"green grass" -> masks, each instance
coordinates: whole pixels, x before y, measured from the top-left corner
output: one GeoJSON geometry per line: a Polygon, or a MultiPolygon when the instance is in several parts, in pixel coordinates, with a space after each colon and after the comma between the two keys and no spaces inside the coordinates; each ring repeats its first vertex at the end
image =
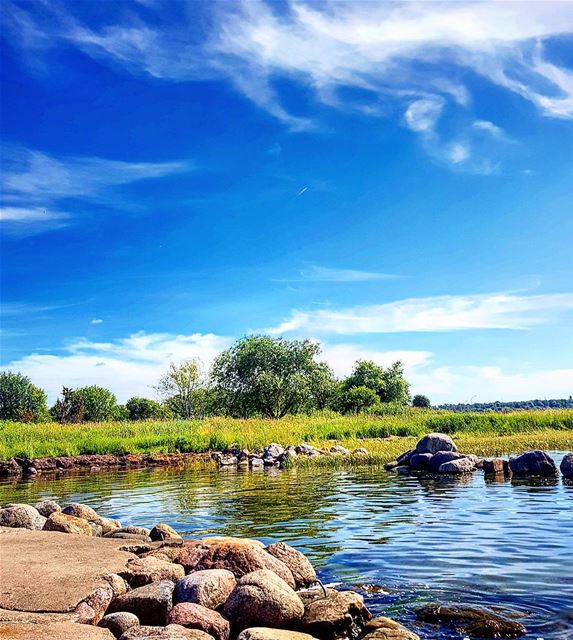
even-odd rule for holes
{"type": "Polygon", "coordinates": [[[573,410],[522,411],[502,414],[492,413],[466,414],[408,409],[397,415],[344,417],[336,414],[305,416],[290,416],[279,420],[214,418],[184,421],[115,422],[62,425],[54,423],[32,424],[0,422],[0,460],[16,456],[29,458],[66,455],[95,454],[200,452],[218,449],[234,444],[250,449],[260,448],[272,442],[295,444],[306,441],[318,446],[338,441],[345,446],[366,446],[378,460],[389,459],[427,432],[436,431],[452,434],[463,450],[490,455],[513,442],[511,451],[532,447],[534,442],[544,449],[573,447],[573,410]]]}

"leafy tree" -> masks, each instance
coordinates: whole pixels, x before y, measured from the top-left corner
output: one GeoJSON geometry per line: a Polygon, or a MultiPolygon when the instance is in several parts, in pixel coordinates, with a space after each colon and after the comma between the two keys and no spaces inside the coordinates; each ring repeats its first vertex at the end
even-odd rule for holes
{"type": "Polygon", "coordinates": [[[167,417],[169,412],[162,404],[150,399],[139,397],[131,397],[126,404],[126,409],[128,413],[128,419],[134,421],[140,420],[159,419],[167,417]]]}
{"type": "Polygon", "coordinates": [[[46,392],[32,384],[29,378],[19,373],[3,372],[0,375],[0,419],[24,422],[39,422],[49,420],[49,414],[46,403],[46,392]]]}
{"type": "Polygon", "coordinates": [[[169,369],[160,379],[155,389],[159,395],[176,415],[188,419],[200,414],[198,393],[205,385],[199,361],[194,359],[184,361],[178,365],[171,363],[169,369]]]}
{"type": "Polygon", "coordinates": [[[338,388],[338,383],[331,368],[325,362],[319,362],[311,373],[309,386],[310,390],[310,400],[312,407],[321,410],[333,407],[336,400],[338,388]]]}
{"type": "Polygon", "coordinates": [[[401,362],[397,361],[390,366],[383,374],[384,383],[382,391],[379,395],[383,403],[393,403],[405,405],[409,403],[410,399],[410,386],[404,376],[404,368],[401,362]]]}
{"type": "Polygon", "coordinates": [[[62,424],[69,423],[80,423],[84,421],[85,411],[85,405],[82,397],[78,395],[75,391],[69,388],[63,387],[62,392],[62,398],[57,400],[51,410],[51,414],[54,420],[62,424]]]}
{"type": "Polygon", "coordinates": [[[357,360],[354,366],[352,373],[344,380],[343,385],[346,390],[356,387],[365,387],[374,391],[380,396],[383,390],[385,382],[385,373],[384,368],[369,360],[357,360]]]}
{"type": "Polygon", "coordinates": [[[431,408],[431,404],[430,400],[427,396],[418,394],[413,397],[412,404],[413,407],[424,408],[431,408]]]}
{"type": "Polygon", "coordinates": [[[99,422],[123,418],[115,396],[111,391],[96,385],[92,385],[73,390],[63,387],[62,398],[57,401],[52,410],[52,414],[56,420],[63,423],[93,422],[99,422]]]}
{"type": "Polygon", "coordinates": [[[339,410],[343,413],[347,414],[372,413],[381,407],[380,399],[377,393],[372,389],[365,386],[357,386],[347,389],[342,389],[338,401],[339,410]]]}
{"type": "Polygon", "coordinates": [[[213,364],[211,378],[214,386],[225,404],[230,415],[250,416],[260,414],[273,419],[308,409],[312,406],[312,392],[324,399],[327,374],[325,368],[314,360],[319,351],[318,345],[309,341],[288,340],[261,335],[254,335],[239,340],[229,349],[220,354],[213,364]]]}

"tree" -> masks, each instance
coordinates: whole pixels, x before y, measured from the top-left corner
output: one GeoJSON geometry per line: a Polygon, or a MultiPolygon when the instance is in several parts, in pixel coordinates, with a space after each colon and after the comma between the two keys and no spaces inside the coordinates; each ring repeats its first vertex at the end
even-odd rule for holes
{"type": "Polygon", "coordinates": [[[126,407],[128,414],[128,419],[133,421],[166,418],[169,412],[163,405],[153,400],[140,397],[132,397],[126,402],[126,407]]]}
{"type": "Polygon", "coordinates": [[[327,386],[327,375],[325,367],[314,360],[320,351],[318,345],[309,341],[288,340],[261,335],[254,335],[239,340],[229,349],[220,354],[213,364],[211,375],[212,383],[226,406],[228,414],[247,417],[258,414],[275,419],[289,414],[309,409],[313,403],[313,389],[316,397],[324,400],[327,386]]]}
{"type": "Polygon", "coordinates": [[[428,397],[427,396],[418,394],[413,397],[412,404],[413,407],[424,408],[431,408],[431,403],[428,397]]]}
{"type": "Polygon", "coordinates": [[[338,404],[339,410],[343,413],[347,414],[372,413],[381,407],[380,398],[374,390],[364,386],[358,386],[347,389],[342,389],[339,397],[338,404]]]}
{"type": "Polygon", "coordinates": [[[309,386],[310,390],[310,401],[313,409],[324,410],[322,409],[332,408],[336,400],[338,388],[338,382],[331,369],[325,362],[319,362],[311,373],[309,386]]]}
{"type": "Polygon", "coordinates": [[[0,375],[0,419],[24,422],[41,422],[49,419],[49,414],[46,403],[46,392],[32,384],[29,378],[19,373],[3,372],[0,375]]]}
{"type": "Polygon", "coordinates": [[[82,398],[75,393],[73,389],[63,387],[62,392],[62,398],[57,399],[51,410],[51,414],[54,420],[62,424],[71,423],[79,423],[83,422],[85,414],[85,406],[82,398]]]}
{"type": "Polygon", "coordinates": [[[199,361],[195,359],[182,361],[179,365],[171,363],[168,370],[160,379],[155,388],[158,394],[175,414],[186,419],[201,415],[199,397],[200,391],[205,386],[199,361]]]}
{"type": "Polygon", "coordinates": [[[404,368],[401,362],[397,361],[390,366],[383,374],[384,383],[382,391],[380,395],[381,401],[384,403],[408,404],[410,400],[410,386],[404,376],[404,368]]]}
{"type": "Polygon", "coordinates": [[[118,419],[122,417],[115,395],[111,391],[96,385],[92,385],[72,390],[64,387],[62,393],[62,399],[58,399],[51,411],[55,419],[62,423],[97,422],[118,419]]]}
{"type": "Polygon", "coordinates": [[[364,387],[370,389],[375,392],[383,403],[388,403],[407,404],[410,398],[409,389],[409,383],[405,380],[403,365],[399,360],[386,369],[369,360],[358,360],[356,363],[352,372],[343,382],[343,389],[347,390],[357,387],[364,387]]]}

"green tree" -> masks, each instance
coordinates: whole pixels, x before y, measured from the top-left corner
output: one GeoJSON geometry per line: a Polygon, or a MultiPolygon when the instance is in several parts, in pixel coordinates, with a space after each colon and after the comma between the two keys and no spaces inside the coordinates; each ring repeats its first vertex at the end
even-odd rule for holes
{"type": "Polygon", "coordinates": [[[155,389],[168,407],[178,416],[188,419],[202,414],[199,400],[200,390],[206,387],[199,360],[194,359],[182,361],[179,365],[171,363],[167,372],[162,375],[155,389]]]}
{"type": "Polygon", "coordinates": [[[406,380],[404,376],[404,368],[401,362],[399,361],[394,363],[385,371],[383,376],[384,382],[380,398],[383,403],[394,403],[404,405],[410,403],[410,385],[406,380]]]}
{"type": "Polygon", "coordinates": [[[40,422],[49,420],[49,414],[46,403],[46,392],[32,384],[29,378],[19,373],[7,372],[0,372],[0,419],[24,422],[40,422]]]}
{"type": "Polygon", "coordinates": [[[313,404],[312,388],[319,395],[319,379],[326,379],[324,367],[314,360],[320,351],[318,345],[309,341],[288,340],[261,335],[254,335],[239,340],[229,349],[220,354],[213,364],[211,375],[212,383],[225,405],[229,414],[243,416],[262,415],[274,419],[309,409],[313,404]]]}
{"type": "Polygon", "coordinates": [[[418,394],[413,397],[412,404],[413,407],[424,408],[431,408],[431,403],[429,398],[424,395],[418,394]]]}
{"type": "Polygon", "coordinates": [[[78,403],[83,405],[84,409],[84,413],[83,420],[90,422],[100,422],[115,419],[118,414],[118,408],[116,396],[110,391],[97,385],[93,385],[75,389],[72,393],[78,403]]]}
{"type": "Polygon", "coordinates": [[[380,396],[383,390],[385,382],[385,373],[384,368],[369,360],[357,360],[355,364],[352,373],[343,381],[343,387],[347,390],[356,387],[365,387],[372,390],[380,396]]]}
{"type": "Polygon", "coordinates": [[[365,386],[357,386],[347,389],[342,388],[338,400],[338,407],[340,412],[346,414],[373,413],[381,407],[380,399],[377,393],[372,389],[365,386]]]}
{"type": "Polygon", "coordinates": [[[128,414],[128,419],[133,421],[155,419],[160,419],[168,417],[169,412],[168,409],[161,404],[153,400],[140,397],[132,397],[127,401],[126,406],[128,414]]]}
{"type": "Polygon", "coordinates": [[[336,400],[338,388],[338,382],[331,368],[325,362],[319,362],[311,373],[309,383],[311,408],[321,410],[333,407],[336,400]]]}
{"type": "Polygon", "coordinates": [[[84,421],[85,411],[85,406],[82,398],[71,389],[63,386],[62,393],[62,397],[57,399],[50,412],[54,420],[62,424],[71,423],[80,423],[84,421]]]}

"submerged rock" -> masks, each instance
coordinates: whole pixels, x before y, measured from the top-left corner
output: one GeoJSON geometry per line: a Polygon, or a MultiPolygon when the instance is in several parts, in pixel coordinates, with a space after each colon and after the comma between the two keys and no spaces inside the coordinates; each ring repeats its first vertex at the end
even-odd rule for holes
{"type": "Polygon", "coordinates": [[[509,459],[509,466],[513,474],[517,476],[531,476],[552,477],[557,475],[557,468],[553,460],[544,451],[534,450],[509,459]]]}
{"type": "Polygon", "coordinates": [[[8,505],[0,510],[0,526],[15,528],[24,528],[32,530],[41,530],[44,526],[46,522],[46,518],[39,513],[37,509],[29,505],[16,503],[8,505]]]}
{"type": "Polygon", "coordinates": [[[371,618],[371,614],[365,606],[361,595],[351,591],[339,592],[328,588],[325,598],[323,590],[313,589],[299,594],[305,606],[304,615],[301,624],[302,631],[324,640],[333,640],[337,638],[354,638],[360,635],[364,626],[371,618]]]}
{"type": "Polygon", "coordinates": [[[457,448],[451,437],[445,434],[437,433],[430,433],[423,437],[416,445],[416,453],[429,453],[433,454],[445,451],[457,451],[457,448]]]}
{"type": "Polygon", "coordinates": [[[236,580],[234,576],[230,571],[222,569],[199,570],[182,578],[176,584],[174,595],[174,603],[179,603],[186,602],[195,603],[211,609],[216,609],[225,603],[231,593],[236,585],[236,580]]]}
{"type": "Polygon", "coordinates": [[[573,453],[567,453],[564,457],[560,465],[560,470],[564,477],[568,479],[573,479],[573,453]]]}

